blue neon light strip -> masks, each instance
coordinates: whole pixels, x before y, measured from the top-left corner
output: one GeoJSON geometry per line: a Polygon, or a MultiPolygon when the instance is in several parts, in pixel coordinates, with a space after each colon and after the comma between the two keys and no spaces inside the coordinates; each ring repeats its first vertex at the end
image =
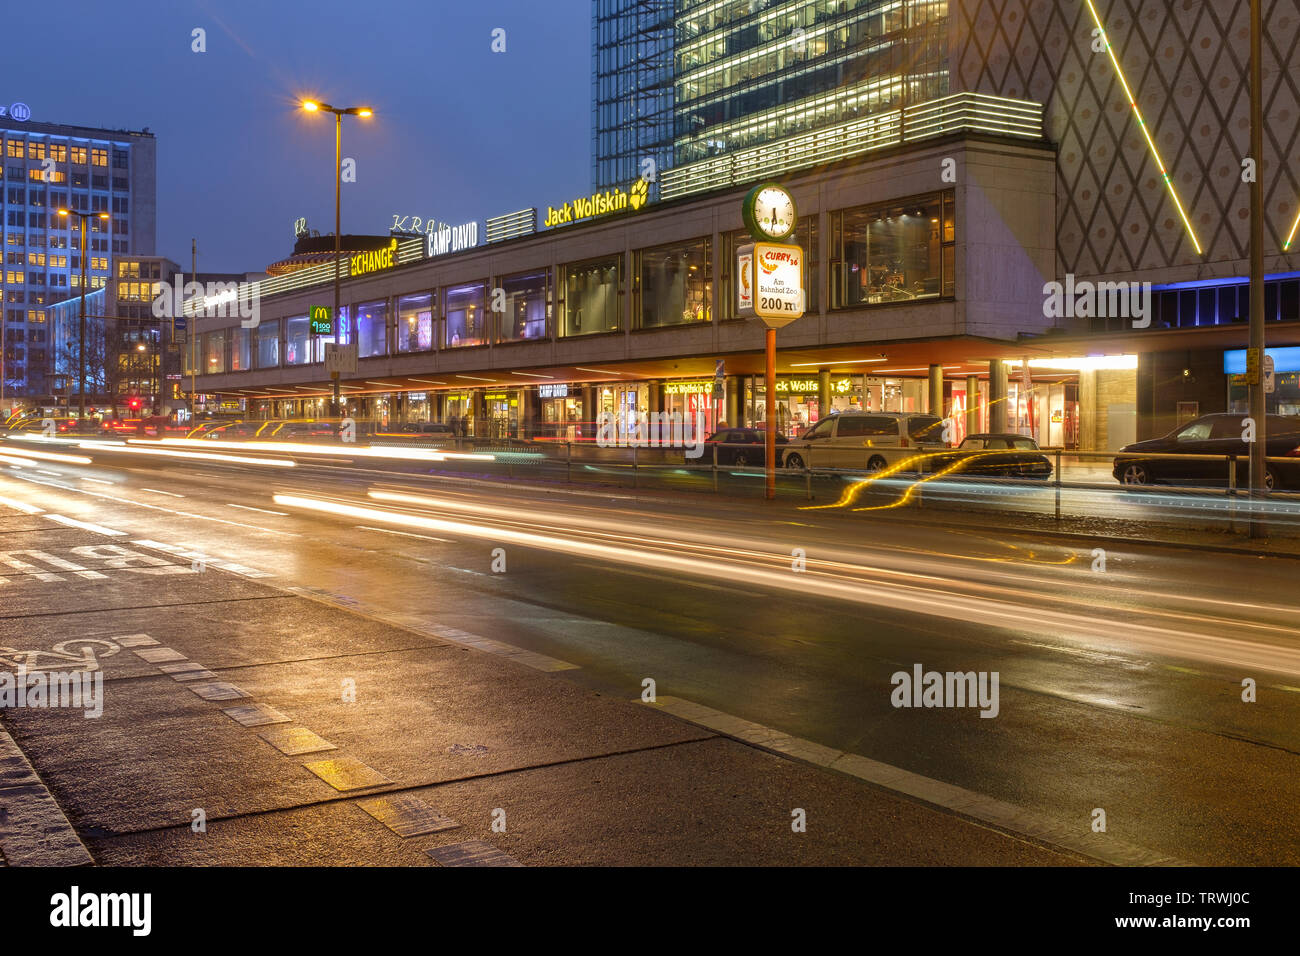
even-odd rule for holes
{"type": "MultiPolygon", "coordinates": [[[[1248,285],[1249,278],[1233,277],[1231,278],[1197,280],[1166,284],[1156,284],[1152,286],[1153,292],[1164,291],[1216,288],[1228,286],[1248,285]]],[[[1265,275],[1265,282],[1300,278],[1300,272],[1292,272],[1265,275]]]]}

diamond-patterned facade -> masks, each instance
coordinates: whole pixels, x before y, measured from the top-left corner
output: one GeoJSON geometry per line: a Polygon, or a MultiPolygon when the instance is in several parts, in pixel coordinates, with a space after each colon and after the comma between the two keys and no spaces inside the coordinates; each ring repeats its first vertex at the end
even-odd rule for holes
{"type": "MultiPolygon", "coordinates": [[[[1205,253],[1197,255],[1106,53],[1092,50],[1094,23],[1084,0],[954,0],[949,4],[951,89],[1035,100],[1045,105],[1045,133],[1057,147],[1057,272],[1081,276],[1122,275],[1157,281],[1246,275],[1249,246],[1249,192],[1240,175],[1249,147],[1249,0],[1176,0],[1159,4],[1143,0],[1093,0],[1096,8],[1205,253]]],[[[1300,87],[1295,50],[1300,40],[1300,0],[1264,0],[1265,149],[1261,166],[1266,208],[1266,272],[1300,270],[1300,254],[1280,251],[1300,204],[1300,182],[1295,161],[1300,138],[1300,87]]]]}

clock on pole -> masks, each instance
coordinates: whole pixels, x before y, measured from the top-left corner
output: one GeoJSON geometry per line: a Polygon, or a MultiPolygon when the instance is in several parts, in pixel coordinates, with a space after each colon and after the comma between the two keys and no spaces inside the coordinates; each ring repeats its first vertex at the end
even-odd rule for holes
{"type": "Polygon", "coordinates": [[[795,202],[791,194],[782,186],[776,183],[769,182],[755,186],[746,196],[743,202],[743,217],[746,228],[755,239],[780,242],[792,235],[797,224],[798,214],[795,202]]]}

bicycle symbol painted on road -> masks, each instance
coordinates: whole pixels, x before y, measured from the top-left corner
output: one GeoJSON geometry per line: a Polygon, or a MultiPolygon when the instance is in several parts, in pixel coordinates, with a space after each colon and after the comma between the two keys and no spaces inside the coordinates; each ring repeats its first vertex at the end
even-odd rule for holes
{"type": "Polygon", "coordinates": [[[121,650],[120,646],[111,641],[96,639],[73,639],[55,644],[50,650],[20,650],[0,645],[0,666],[19,672],[31,673],[49,671],[72,673],[92,673],[99,670],[99,658],[113,656],[121,650]]]}

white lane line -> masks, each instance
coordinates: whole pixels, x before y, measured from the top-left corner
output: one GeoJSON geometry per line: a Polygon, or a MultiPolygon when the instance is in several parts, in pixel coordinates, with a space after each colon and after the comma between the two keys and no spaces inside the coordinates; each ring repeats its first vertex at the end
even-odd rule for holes
{"type": "Polygon", "coordinates": [[[60,514],[46,514],[47,518],[68,526],[90,531],[108,536],[124,536],[128,533],[91,523],[79,521],[60,514]]]}
{"type": "Polygon", "coordinates": [[[37,469],[36,468],[36,473],[56,477],[63,477],[62,473],[37,469]]]}
{"type": "Polygon", "coordinates": [[[450,539],[391,530],[367,526],[355,526],[360,530],[364,530],[427,540],[445,543],[455,543],[450,539]]]}
{"type": "Polygon", "coordinates": [[[289,513],[282,512],[241,505],[233,503],[225,503],[229,507],[236,508],[249,511],[278,516],[289,516],[289,513]]]}
{"type": "Polygon", "coordinates": [[[122,504],[127,504],[160,512],[256,530],[266,533],[284,536],[298,537],[303,536],[298,533],[260,527],[194,513],[178,511],[114,495],[99,493],[14,474],[15,479],[85,495],[101,498],[122,504]]]}
{"type": "Polygon", "coordinates": [[[0,496],[0,505],[6,506],[17,510],[26,514],[39,514],[43,513],[43,509],[15,499],[0,496]]]}
{"type": "Polygon", "coordinates": [[[184,498],[187,496],[179,494],[161,490],[149,488],[142,488],[139,490],[146,492],[170,496],[176,498],[184,498]]]}
{"type": "Polygon", "coordinates": [[[83,476],[78,476],[81,480],[106,485],[111,485],[115,483],[105,480],[83,476]]]}
{"type": "Polygon", "coordinates": [[[682,719],[769,752],[854,776],[883,789],[907,795],[930,804],[1097,859],[1120,866],[1184,866],[1183,861],[1115,839],[1106,833],[1094,834],[1085,827],[1061,824],[1039,813],[865,757],[831,748],[679,698],[659,696],[654,703],[646,703],[682,719]]]}

